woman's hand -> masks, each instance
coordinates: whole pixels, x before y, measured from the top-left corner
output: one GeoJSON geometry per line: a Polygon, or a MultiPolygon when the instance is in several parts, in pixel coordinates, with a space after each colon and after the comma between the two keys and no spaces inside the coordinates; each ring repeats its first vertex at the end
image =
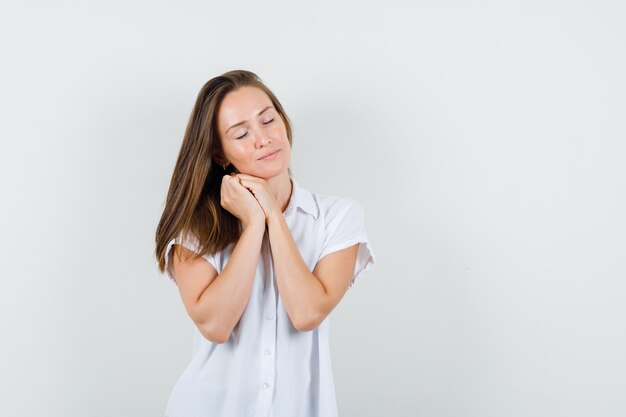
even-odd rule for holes
{"type": "Polygon", "coordinates": [[[249,190],[256,199],[261,207],[265,215],[265,221],[266,223],[272,213],[281,212],[278,202],[271,191],[265,179],[245,174],[240,173],[235,175],[239,179],[242,186],[249,190]]]}
{"type": "Polygon", "coordinates": [[[265,217],[264,212],[253,194],[245,187],[241,184],[239,179],[234,174],[223,176],[221,186],[221,205],[240,220],[244,228],[249,224],[256,222],[265,223],[265,217]]]}

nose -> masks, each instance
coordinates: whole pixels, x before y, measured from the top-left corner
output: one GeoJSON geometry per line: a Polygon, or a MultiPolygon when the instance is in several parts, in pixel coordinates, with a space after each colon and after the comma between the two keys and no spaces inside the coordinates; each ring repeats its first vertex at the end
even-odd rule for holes
{"type": "Polygon", "coordinates": [[[266,134],[262,129],[257,129],[255,132],[255,144],[257,148],[262,147],[260,146],[265,146],[269,143],[269,139],[266,134]]]}

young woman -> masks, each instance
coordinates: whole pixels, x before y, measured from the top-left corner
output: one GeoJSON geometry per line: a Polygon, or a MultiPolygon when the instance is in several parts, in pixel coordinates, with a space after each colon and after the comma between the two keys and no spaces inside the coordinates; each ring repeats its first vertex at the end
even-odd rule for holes
{"type": "Polygon", "coordinates": [[[156,254],[161,272],[165,271],[177,286],[186,310],[196,327],[192,358],[170,395],[165,412],[166,417],[239,417],[250,416],[290,417],[337,416],[337,409],[329,345],[329,315],[358,277],[374,265],[375,258],[364,228],[363,208],[352,199],[314,193],[300,186],[291,173],[292,128],[285,111],[275,96],[254,73],[236,69],[209,80],[200,91],[188,124],[167,195],[165,208],[156,233],[156,254]]]}

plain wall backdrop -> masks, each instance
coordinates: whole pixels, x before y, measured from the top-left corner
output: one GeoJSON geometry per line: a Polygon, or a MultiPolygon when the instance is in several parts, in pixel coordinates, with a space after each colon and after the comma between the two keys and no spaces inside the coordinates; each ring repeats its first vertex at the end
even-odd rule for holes
{"type": "Polygon", "coordinates": [[[503,417],[626,416],[626,193],[626,4],[618,1],[455,1],[320,2],[3,1],[0,7],[1,82],[0,179],[2,186],[0,258],[0,416],[138,417],[163,415],[168,396],[191,356],[193,325],[173,284],[156,270],[154,235],[186,124],[199,89],[208,79],[234,68],[253,70],[276,93],[294,124],[292,172],[302,186],[316,192],[354,198],[362,204],[377,266],[352,287],[331,315],[331,345],[340,416],[503,417]]]}

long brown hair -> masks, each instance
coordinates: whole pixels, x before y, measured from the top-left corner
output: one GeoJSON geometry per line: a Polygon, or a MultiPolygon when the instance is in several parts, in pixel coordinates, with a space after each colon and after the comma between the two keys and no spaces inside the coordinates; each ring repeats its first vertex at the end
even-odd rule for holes
{"type": "MultiPolygon", "coordinates": [[[[182,233],[182,238],[187,239],[192,234],[198,247],[197,257],[206,254],[213,254],[224,249],[238,240],[242,232],[239,219],[221,206],[220,199],[221,184],[223,176],[237,171],[231,163],[226,169],[213,159],[213,155],[222,155],[219,133],[217,129],[217,112],[225,95],[244,86],[254,86],[264,91],[283,120],[290,145],[292,141],[292,129],[289,119],[277,98],[254,72],[243,70],[233,70],[211,79],[201,88],[190,116],[170,183],[163,212],[157,228],[155,237],[156,249],[155,253],[160,273],[165,271],[165,252],[170,241],[176,238],[182,233]]],[[[289,177],[292,170],[288,168],[289,177]]]]}

